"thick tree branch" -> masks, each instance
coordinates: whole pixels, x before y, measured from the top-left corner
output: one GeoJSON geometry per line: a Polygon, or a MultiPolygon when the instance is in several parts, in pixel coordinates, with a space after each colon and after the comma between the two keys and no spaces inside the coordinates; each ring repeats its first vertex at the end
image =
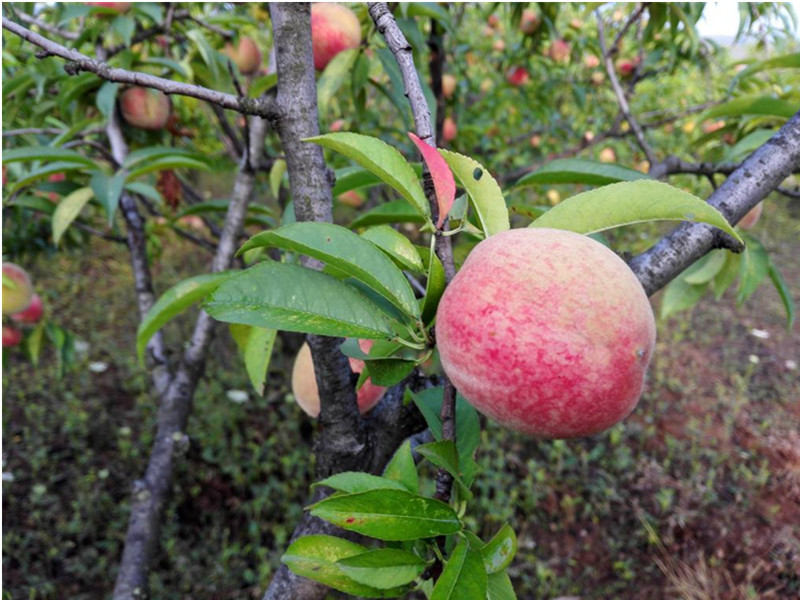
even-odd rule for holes
{"type": "Polygon", "coordinates": [[[103,80],[152,88],[171,94],[183,95],[200,99],[240,113],[270,118],[274,115],[274,103],[270,96],[255,99],[240,97],[200,86],[177,82],[147,74],[111,67],[107,63],[93,59],[75,50],[69,49],[43,37],[3,17],[1,26],[44,50],[48,56],[58,56],[69,61],[64,67],[67,72],[73,75],[83,71],[94,73],[103,80]]]}
{"type": "MultiPolygon", "coordinates": [[[[797,112],[774,136],[745,160],[708,199],[708,203],[720,211],[730,223],[736,223],[750,210],[771,192],[776,189],[783,180],[800,167],[800,111],[797,112]]],[[[663,287],[690,265],[712,249],[720,245],[721,231],[708,225],[692,223],[684,223],[676,228],[650,249],[632,260],[630,266],[641,282],[647,294],[651,295],[663,287]]]]}
{"type": "Polygon", "coordinates": [[[600,13],[596,10],[595,14],[598,27],[598,40],[609,80],[621,111],[633,132],[638,144],[651,164],[656,163],[656,156],[645,137],[644,132],[636,119],[633,115],[624,92],[617,77],[612,55],[606,47],[604,31],[604,27],[600,13]]]}

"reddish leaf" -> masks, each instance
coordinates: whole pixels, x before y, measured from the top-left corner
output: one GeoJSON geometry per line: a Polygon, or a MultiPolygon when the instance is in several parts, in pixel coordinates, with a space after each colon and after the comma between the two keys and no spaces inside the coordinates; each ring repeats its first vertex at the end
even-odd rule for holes
{"type": "Polygon", "coordinates": [[[453,174],[449,166],[436,148],[428,145],[413,133],[409,132],[408,135],[420,151],[431,174],[437,199],[439,214],[437,226],[440,229],[454,202],[456,188],[453,174]]]}
{"type": "Polygon", "coordinates": [[[182,190],[180,181],[177,177],[173,170],[164,170],[159,173],[158,179],[156,187],[161,194],[165,201],[172,209],[176,209],[180,203],[182,195],[182,190]]]}

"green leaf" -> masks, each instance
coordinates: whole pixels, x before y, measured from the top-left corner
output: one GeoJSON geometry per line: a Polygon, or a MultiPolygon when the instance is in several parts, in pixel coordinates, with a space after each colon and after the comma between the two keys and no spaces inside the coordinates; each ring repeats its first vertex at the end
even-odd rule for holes
{"type": "Polygon", "coordinates": [[[712,282],[712,288],[716,299],[719,300],[724,293],[737,278],[739,273],[739,269],[741,261],[741,254],[726,253],[726,260],[724,266],[714,278],[712,282]]]}
{"type": "Polygon", "coordinates": [[[109,227],[113,221],[125,183],[126,174],[121,171],[111,177],[99,172],[93,174],[90,181],[90,186],[94,193],[94,195],[105,209],[108,217],[109,227]]]}
{"type": "Polygon", "coordinates": [[[419,489],[419,478],[414,459],[411,450],[409,441],[405,441],[397,450],[392,458],[384,470],[383,477],[400,482],[409,491],[413,493],[418,493],[419,489]]]}
{"type": "Polygon", "coordinates": [[[413,169],[405,159],[396,149],[377,138],[348,132],[337,132],[306,139],[305,141],[314,143],[341,153],[375,174],[404,197],[426,220],[430,215],[430,208],[420,183],[413,169]]]}
{"type": "Polygon", "coordinates": [[[412,553],[397,549],[384,548],[370,551],[342,559],[337,562],[342,571],[354,580],[365,585],[381,589],[391,589],[410,584],[421,575],[427,565],[423,559],[412,553]]]}
{"type": "Polygon", "coordinates": [[[45,323],[40,321],[27,337],[25,341],[27,354],[31,361],[34,367],[38,366],[45,329],[45,323]]]}
{"type": "Polygon", "coordinates": [[[13,194],[27,185],[33,182],[49,176],[53,174],[64,173],[70,171],[85,169],[87,165],[73,162],[50,162],[33,169],[17,179],[8,191],[8,194],[13,194]]]}
{"type": "Polygon", "coordinates": [[[488,574],[488,586],[486,600],[516,600],[516,596],[510,579],[506,571],[490,574],[488,574]]]}
{"type": "Polygon", "coordinates": [[[275,247],[304,254],[322,261],[339,271],[362,282],[386,298],[407,314],[415,318],[419,316],[419,307],[410,284],[395,263],[373,244],[345,228],[334,224],[315,222],[299,222],[271,231],[266,231],[256,235],[243,245],[238,254],[257,247],[275,247]]]}
{"type": "Polygon", "coordinates": [[[792,117],[797,110],[796,104],[788,101],[776,99],[770,96],[748,96],[734,99],[714,107],[707,111],[705,115],[709,119],[713,118],[731,116],[754,115],[762,115],[779,117],[788,119],[792,117]]]}
{"type": "Polygon", "coordinates": [[[405,590],[381,590],[359,583],[347,575],[337,563],[341,560],[369,552],[369,549],[361,545],[336,537],[325,535],[311,535],[299,538],[291,544],[281,559],[291,571],[298,575],[317,581],[329,587],[351,595],[370,598],[395,597],[405,590]]]}
{"type": "Polygon", "coordinates": [[[487,592],[487,574],[479,552],[470,548],[466,542],[461,542],[454,550],[434,588],[430,600],[450,600],[485,599],[487,592]]]}
{"type": "Polygon", "coordinates": [[[754,74],[761,73],[768,69],[787,68],[800,68],[800,52],[796,52],[760,61],[752,64],[742,71],[738,73],[734,81],[737,81],[754,74]]]}
{"type": "Polygon", "coordinates": [[[171,169],[182,168],[209,171],[210,167],[206,161],[193,157],[174,155],[176,156],[169,156],[147,162],[140,167],[131,171],[128,175],[127,180],[131,181],[141,176],[155,171],[159,171],[171,169]]]}
{"type": "Polygon", "coordinates": [[[96,104],[99,110],[104,117],[108,118],[111,113],[115,108],[117,92],[121,84],[109,82],[105,82],[98,91],[96,97],[96,104]]]}
{"type": "Polygon", "coordinates": [[[726,161],[735,161],[747,157],[754,151],[766,143],[775,133],[775,131],[761,129],[752,132],[737,142],[734,146],[730,148],[726,154],[726,161]]]}
{"type": "Polygon", "coordinates": [[[280,190],[282,181],[287,168],[286,161],[282,159],[277,159],[273,164],[269,175],[270,187],[272,194],[275,199],[279,199],[280,190]]]}
{"type": "Polygon", "coordinates": [[[348,80],[348,74],[351,70],[361,50],[357,48],[341,51],[329,62],[319,79],[317,83],[317,94],[319,111],[321,115],[327,114],[329,101],[334,97],[344,81],[348,80]]]}
{"type": "Polygon", "coordinates": [[[417,446],[416,451],[434,465],[445,470],[456,479],[460,479],[460,475],[458,465],[458,458],[455,443],[451,440],[441,440],[423,444],[417,446]]]}
{"type": "Polygon", "coordinates": [[[692,308],[702,297],[708,288],[708,284],[692,285],[686,282],[683,276],[679,276],[667,285],[663,294],[660,312],[660,319],[665,320],[675,313],[692,308]]]}
{"type": "Polygon", "coordinates": [[[707,254],[697,262],[701,266],[683,278],[685,282],[693,285],[697,285],[707,283],[713,279],[725,265],[727,252],[723,250],[713,250],[707,254]]]}
{"type": "Polygon", "coordinates": [[[446,285],[446,279],[444,269],[440,260],[436,255],[433,248],[428,249],[424,249],[425,254],[421,255],[426,258],[427,275],[427,279],[425,295],[423,299],[421,313],[423,323],[426,325],[430,324],[435,318],[438,305],[446,285]]]}
{"type": "Polygon", "coordinates": [[[471,158],[449,150],[439,150],[452,170],[461,187],[467,192],[470,202],[476,213],[481,227],[486,237],[510,228],[508,211],[502,191],[496,181],[487,170],[479,163],[471,158]]]}
{"type": "Polygon", "coordinates": [[[252,82],[247,90],[249,97],[256,98],[261,96],[277,84],[277,73],[272,73],[265,76],[255,78],[252,82]]]}
{"type": "Polygon", "coordinates": [[[129,170],[138,164],[145,162],[149,162],[168,157],[183,157],[201,160],[202,156],[193,152],[184,149],[165,146],[151,146],[140,149],[130,152],[123,162],[122,167],[129,170]]]}
{"type": "Polygon", "coordinates": [[[739,272],[740,280],[737,295],[737,303],[742,304],[752,295],[764,279],[769,274],[769,256],[761,243],[751,236],[747,236],[747,243],[743,252],[739,272]]]}
{"type": "Polygon", "coordinates": [[[379,225],[367,229],[361,233],[361,237],[370,241],[383,251],[397,264],[402,268],[419,273],[424,272],[424,265],[415,247],[408,238],[388,225],[379,225]]]}
{"type": "Polygon", "coordinates": [[[395,200],[379,205],[356,218],[350,225],[351,230],[372,225],[403,223],[424,223],[425,219],[405,200],[395,200]]]}
{"type": "Polygon", "coordinates": [[[639,171],[618,165],[605,163],[587,159],[572,158],[568,159],[555,159],[535,171],[524,176],[515,184],[516,188],[537,184],[557,184],[568,183],[598,185],[605,185],[619,182],[649,179],[649,176],[639,171]]]}
{"type": "Polygon", "coordinates": [[[131,40],[135,31],[136,25],[135,19],[129,15],[122,14],[115,17],[111,23],[110,29],[121,38],[126,47],[130,46],[131,40]]]}
{"type": "Polygon", "coordinates": [[[134,194],[140,195],[159,203],[163,203],[163,199],[160,193],[153,185],[142,182],[131,182],[125,184],[124,189],[125,189],[134,194]]]}
{"type": "Polygon", "coordinates": [[[205,303],[204,309],[217,320],[245,324],[274,329],[340,337],[355,337],[369,339],[387,339],[394,335],[387,319],[376,306],[350,286],[329,275],[294,265],[268,261],[256,265],[226,280],[205,303]]]}
{"type": "Polygon", "coordinates": [[[503,572],[511,563],[517,551],[517,539],[513,530],[507,522],[490,541],[480,550],[486,569],[487,573],[492,574],[503,572]]]}
{"type": "MultiPolygon", "coordinates": [[[[336,182],[332,190],[332,194],[335,198],[348,191],[378,185],[382,183],[381,179],[373,173],[358,166],[352,165],[335,170],[336,182]]],[[[417,176],[421,178],[422,170],[421,163],[411,163],[411,167],[417,176]]],[[[418,212],[414,211],[414,215],[418,217],[420,216],[418,212]]]]}
{"type": "Polygon", "coordinates": [[[138,359],[143,362],[144,352],[149,341],[157,331],[173,318],[204,298],[224,281],[232,276],[233,272],[226,272],[205,274],[191,277],[180,282],[163,293],[146,314],[138,329],[136,342],[138,359]]]}
{"type": "Polygon", "coordinates": [[[52,230],[54,243],[57,247],[61,238],[68,228],[71,223],[75,220],[83,208],[94,195],[94,193],[90,187],[84,187],[75,191],[61,200],[57,206],[52,217],[52,230]]]}
{"type": "Polygon", "coordinates": [[[450,506],[442,502],[399,490],[374,490],[355,494],[330,497],[318,503],[311,508],[311,514],[344,529],[387,541],[406,541],[452,534],[461,530],[461,524],[456,514],[450,506]]]}
{"type": "MultiPolygon", "coordinates": [[[[193,42],[194,46],[198,51],[203,61],[210,70],[211,80],[218,81],[222,80],[221,67],[223,63],[223,59],[222,55],[212,48],[201,29],[194,29],[186,32],[186,36],[193,42]]],[[[226,74],[225,80],[229,79],[226,74]]]]}
{"type": "Polygon", "coordinates": [[[331,476],[312,485],[317,486],[323,485],[330,487],[340,492],[355,493],[381,489],[393,489],[406,490],[405,486],[398,482],[391,479],[370,474],[363,472],[343,472],[331,476]]]}
{"type": "MultiPolygon", "coordinates": [[[[458,453],[459,466],[462,477],[466,485],[470,485],[474,476],[476,466],[474,462],[474,454],[480,440],[480,420],[475,409],[458,393],[456,401],[456,446],[458,453]]],[[[439,417],[442,403],[442,387],[428,388],[420,392],[411,394],[412,399],[420,410],[436,440],[442,440],[442,425],[439,417]]]]}
{"type": "Polygon", "coordinates": [[[230,324],[230,330],[244,361],[246,371],[253,387],[258,395],[263,396],[265,383],[270,362],[274,343],[277,334],[277,330],[236,324],[230,324]]]}
{"type": "Polygon", "coordinates": [[[416,361],[403,359],[389,359],[387,360],[372,360],[366,361],[366,366],[370,377],[374,384],[385,387],[390,387],[399,383],[411,373],[416,365],[416,361]]]}
{"type": "Polygon", "coordinates": [[[795,321],[795,310],[794,301],[792,297],[791,292],[787,284],[782,275],[770,259],[768,273],[784,305],[787,317],[787,328],[791,330],[795,321]]]}
{"type": "Polygon", "coordinates": [[[685,220],[709,224],[724,231],[739,241],[739,235],[719,212],[700,198],[664,183],[649,180],[612,184],[576,195],[555,206],[530,224],[531,227],[546,227],[566,230],[584,234],[592,233],[631,224],[662,220],[685,220]]]}
{"type": "Polygon", "coordinates": [[[2,154],[2,160],[3,164],[8,164],[14,162],[39,160],[48,161],[54,161],[76,163],[89,166],[95,166],[96,159],[89,158],[81,155],[73,150],[58,148],[47,146],[27,146],[29,147],[16,148],[9,150],[4,150],[2,154]]]}

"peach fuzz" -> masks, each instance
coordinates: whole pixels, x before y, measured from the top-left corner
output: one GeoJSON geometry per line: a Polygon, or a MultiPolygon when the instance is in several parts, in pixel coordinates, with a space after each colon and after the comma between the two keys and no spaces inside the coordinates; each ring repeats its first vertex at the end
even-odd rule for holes
{"type": "MultiPolygon", "coordinates": [[[[319,394],[310,347],[305,342],[300,349],[295,360],[292,373],[292,391],[300,407],[311,417],[317,417],[320,412],[320,403],[319,394]]],[[[377,404],[386,392],[386,388],[374,384],[368,378],[357,392],[357,401],[360,413],[365,414],[377,404]]],[[[361,373],[365,367],[365,363],[359,359],[349,358],[350,366],[354,373],[361,373]]],[[[359,340],[359,346],[363,352],[368,353],[372,345],[372,340],[359,340]]]]}
{"type": "Polygon", "coordinates": [[[508,230],[484,240],[472,251],[442,297],[436,317],[436,336],[442,367],[457,389],[477,410],[506,427],[536,437],[554,439],[581,437],[604,431],[627,416],[633,410],[643,390],[645,372],[654,348],[656,331],[653,311],[642,287],[626,263],[605,246],[585,236],[566,231],[541,228],[508,230]]]}
{"type": "Polygon", "coordinates": [[[311,9],[311,23],[314,64],[317,70],[323,70],[336,55],[345,50],[356,48],[361,44],[361,29],[359,21],[355,13],[345,6],[335,3],[313,3],[311,9]]]}

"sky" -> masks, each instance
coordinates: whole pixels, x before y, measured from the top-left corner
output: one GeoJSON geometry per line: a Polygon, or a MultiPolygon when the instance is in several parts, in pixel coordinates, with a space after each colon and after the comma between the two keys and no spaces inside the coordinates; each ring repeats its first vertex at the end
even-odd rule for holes
{"type": "MultiPolygon", "coordinates": [[[[704,37],[731,37],[735,36],[738,29],[739,19],[737,4],[736,2],[709,2],[698,25],[699,33],[704,37]]],[[[796,14],[800,15],[800,0],[793,0],[791,3],[796,14]]]]}

